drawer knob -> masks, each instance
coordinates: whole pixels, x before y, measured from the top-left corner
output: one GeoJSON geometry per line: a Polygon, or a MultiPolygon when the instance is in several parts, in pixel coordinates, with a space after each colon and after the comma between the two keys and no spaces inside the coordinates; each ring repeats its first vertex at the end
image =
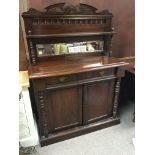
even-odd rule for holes
{"type": "Polygon", "coordinates": [[[31,30],[28,30],[28,34],[31,34],[31,30]]]}
{"type": "Polygon", "coordinates": [[[104,71],[102,71],[99,73],[102,77],[104,75],[104,71]]]}
{"type": "Polygon", "coordinates": [[[64,77],[60,77],[59,80],[61,82],[63,82],[68,78],[64,77]]]}

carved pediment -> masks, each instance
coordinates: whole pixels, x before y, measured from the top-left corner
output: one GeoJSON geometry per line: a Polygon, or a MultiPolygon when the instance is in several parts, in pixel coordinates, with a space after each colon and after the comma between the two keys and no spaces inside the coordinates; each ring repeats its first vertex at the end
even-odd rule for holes
{"type": "Polygon", "coordinates": [[[42,12],[39,11],[33,8],[31,8],[28,10],[29,11],[22,13],[25,14],[38,15],[42,15],[42,12]]]}
{"type": "Polygon", "coordinates": [[[86,4],[81,4],[80,2],[80,4],[76,6],[72,5],[65,5],[65,3],[56,3],[58,4],[51,5],[45,8],[46,12],[52,14],[64,14],[68,15],[73,14],[77,15],[78,14],[96,14],[96,10],[97,10],[96,8],[86,4]]]}
{"type": "Polygon", "coordinates": [[[98,9],[92,6],[86,4],[82,4],[80,3],[79,7],[78,7],[80,12],[84,14],[96,14],[96,12],[98,9]]]}
{"type": "Polygon", "coordinates": [[[80,3],[80,4],[75,6],[73,5],[67,5],[64,3],[56,3],[58,4],[51,5],[47,7],[42,11],[39,11],[35,9],[31,8],[30,7],[29,11],[26,13],[23,14],[38,15],[42,15],[46,14],[53,15],[112,15],[108,10],[104,10],[100,12],[97,12],[98,9],[92,6],[85,4],[80,3]]]}
{"type": "Polygon", "coordinates": [[[46,11],[45,12],[52,14],[63,14],[64,12],[64,7],[65,3],[57,3],[53,5],[51,5],[45,8],[46,11]]]}

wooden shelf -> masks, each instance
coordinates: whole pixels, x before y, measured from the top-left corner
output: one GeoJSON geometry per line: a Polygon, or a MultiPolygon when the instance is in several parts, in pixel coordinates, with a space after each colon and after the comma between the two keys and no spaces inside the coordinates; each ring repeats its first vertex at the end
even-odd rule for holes
{"type": "Polygon", "coordinates": [[[27,38],[43,38],[58,37],[66,37],[81,36],[86,36],[101,35],[112,35],[117,33],[114,31],[110,31],[112,32],[89,32],[75,33],[70,33],[56,34],[41,35],[27,35],[27,38]]]}
{"type": "Polygon", "coordinates": [[[121,121],[117,117],[119,93],[121,78],[125,73],[125,66],[129,64],[118,59],[110,57],[112,49],[112,38],[114,34],[116,34],[112,25],[112,14],[107,10],[97,12],[97,9],[92,6],[85,4],[80,4],[76,6],[69,6],[64,3],[58,3],[53,5],[46,7],[43,12],[32,9],[23,14],[24,20],[30,59],[30,64],[28,70],[29,76],[32,86],[32,94],[34,98],[35,105],[37,106],[36,111],[38,113],[38,117],[37,126],[38,124],[40,142],[42,146],[57,142],[107,127],[117,124],[121,121]],[[91,51],[91,46],[95,49],[102,49],[101,51],[89,52],[78,52],[81,51],[87,50],[91,51]],[[53,55],[52,52],[58,54],[61,50],[68,54],[53,55]],[[82,47],[80,49],[68,48],[69,47],[86,46],[86,49],[82,47]],[[51,54],[42,56],[44,55],[37,56],[37,52],[41,54],[46,52],[51,54]],[[100,41],[102,43],[92,43],[90,42],[100,41]],[[78,53],[67,53],[67,51],[78,53]],[[54,46],[54,44],[59,44],[59,46],[54,46]]]}

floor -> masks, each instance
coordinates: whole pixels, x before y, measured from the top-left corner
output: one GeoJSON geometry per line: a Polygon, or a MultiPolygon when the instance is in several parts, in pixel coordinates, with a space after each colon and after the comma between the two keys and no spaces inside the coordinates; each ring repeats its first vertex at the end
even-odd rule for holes
{"type": "Polygon", "coordinates": [[[126,104],[120,107],[120,113],[121,123],[112,127],[107,128],[88,134],[78,137],[74,138],[50,145],[43,147],[37,146],[36,148],[39,154],[42,155],[134,155],[134,146],[132,140],[134,136],[135,130],[135,124],[132,122],[134,109],[134,104],[133,102],[129,102],[126,104]]]}

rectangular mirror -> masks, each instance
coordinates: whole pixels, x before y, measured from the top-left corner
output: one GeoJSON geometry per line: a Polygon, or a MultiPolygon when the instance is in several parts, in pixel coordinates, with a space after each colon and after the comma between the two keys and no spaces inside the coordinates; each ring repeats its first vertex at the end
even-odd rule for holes
{"type": "Polygon", "coordinates": [[[84,42],[80,42],[64,43],[47,44],[36,44],[37,54],[38,57],[50,56],[59,55],[72,54],[77,53],[81,53],[98,52],[103,52],[104,50],[104,42],[102,41],[86,41],[84,42]]]}

